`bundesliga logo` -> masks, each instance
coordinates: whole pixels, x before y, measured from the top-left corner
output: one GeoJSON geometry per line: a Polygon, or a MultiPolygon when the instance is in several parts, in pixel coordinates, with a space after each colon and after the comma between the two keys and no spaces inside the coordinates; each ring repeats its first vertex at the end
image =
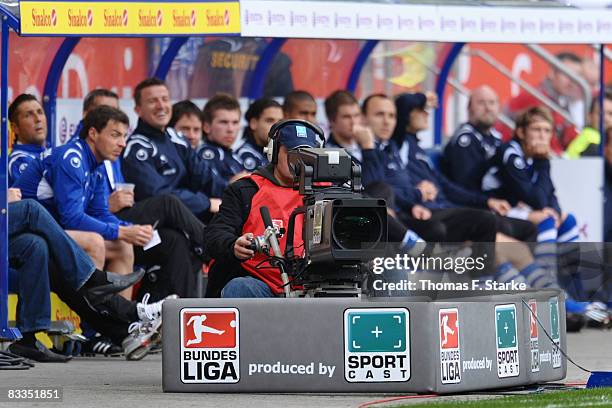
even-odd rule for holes
{"type": "Polygon", "coordinates": [[[530,312],[529,310],[530,324],[530,341],[531,363],[531,372],[539,372],[540,368],[539,340],[538,337],[538,324],[536,319],[537,315],[537,304],[536,300],[532,299],[528,302],[530,312]]]}
{"type": "Polygon", "coordinates": [[[183,383],[236,383],[239,379],[239,311],[234,308],[187,308],[181,310],[181,379],[183,383]]]}
{"type": "Polygon", "coordinates": [[[459,320],[457,307],[456,308],[440,309],[439,314],[440,353],[441,380],[443,384],[452,384],[461,382],[461,364],[459,334],[459,320]]]}

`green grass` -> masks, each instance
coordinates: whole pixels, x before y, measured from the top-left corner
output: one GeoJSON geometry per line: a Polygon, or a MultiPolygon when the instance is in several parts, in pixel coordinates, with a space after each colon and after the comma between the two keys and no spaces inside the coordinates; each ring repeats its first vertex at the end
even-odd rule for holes
{"type": "MultiPolygon", "coordinates": [[[[514,407],[545,408],[602,407],[612,407],[612,388],[598,388],[598,389],[559,391],[548,391],[536,394],[506,396],[492,399],[482,400],[459,401],[454,399],[441,402],[429,402],[425,401],[417,406],[424,408],[447,408],[451,407],[482,408],[505,408],[514,407]]],[[[402,406],[407,408],[416,406],[412,404],[402,406]]]]}

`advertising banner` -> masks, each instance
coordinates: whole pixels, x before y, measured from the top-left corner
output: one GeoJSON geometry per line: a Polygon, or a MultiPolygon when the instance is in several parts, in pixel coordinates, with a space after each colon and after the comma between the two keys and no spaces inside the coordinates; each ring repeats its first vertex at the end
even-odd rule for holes
{"type": "Polygon", "coordinates": [[[299,10],[293,2],[270,1],[241,1],[242,35],[284,37],[290,32],[293,38],[326,38],[400,40],[486,42],[514,43],[518,42],[563,43],[608,42],[612,33],[612,10],[584,10],[557,8],[484,7],[393,4],[374,4],[343,2],[327,2],[307,1],[299,2],[299,10]]]}
{"type": "Polygon", "coordinates": [[[240,34],[239,2],[83,2],[61,1],[20,1],[21,29],[23,35],[131,35],[226,34],[240,34]]]}

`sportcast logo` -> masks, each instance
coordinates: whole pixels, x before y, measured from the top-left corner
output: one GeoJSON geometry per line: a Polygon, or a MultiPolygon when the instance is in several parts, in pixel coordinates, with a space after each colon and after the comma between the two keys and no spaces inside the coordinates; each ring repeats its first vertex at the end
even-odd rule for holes
{"type": "Polygon", "coordinates": [[[552,352],[552,364],[553,368],[561,368],[560,336],[560,332],[559,323],[560,316],[559,315],[559,304],[557,296],[549,299],[550,318],[551,326],[550,333],[553,340],[554,344],[552,352]]]}
{"type": "Polygon", "coordinates": [[[369,309],[347,309],[344,314],[345,364],[345,379],[349,382],[402,382],[410,380],[409,317],[409,311],[404,308],[371,308],[369,309]]]}
{"type": "Polygon", "coordinates": [[[239,311],[235,308],[186,308],[181,310],[181,382],[186,383],[235,383],[239,381],[239,311]]]}
{"type": "Polygon", "coordinates": [[[459,317],[457,308],[451,308],[447,309],[440,309],[439,314],[440,359],[441,377],[442,384],[452,384],[461,382],[461,369],[460,344],[459,339],[460,335],[459,328],[459,317]]]}
{"type": "Polygon", "coordinates": [[[497,351],[497,372],[499,378],[514,377],[519,375],[519,359],[516,314],[516,306],[513,304],[495,306],[496,345],[497,351]]]}

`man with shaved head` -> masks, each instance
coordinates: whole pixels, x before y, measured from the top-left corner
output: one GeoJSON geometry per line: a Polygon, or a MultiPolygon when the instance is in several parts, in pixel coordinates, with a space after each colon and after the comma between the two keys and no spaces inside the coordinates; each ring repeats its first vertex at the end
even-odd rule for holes
{"type": "Polygon", "coordinates": [[[443,169],[448,177],[455,182],[469,189],[478,191],[482,190],[482,181],[501,142],[501,135],[494,129],[494,125],[497,120],[500,110],[499,99],[494,90],[488,86],[484,85],[472,90],[468,105],[468,122],[461,124],[444,149],[443,169]]]}
{"type": "MultiPolygon", "coordinates": [[[[500,106],[498,96],[491,87],[484,85],[472,90],[468,105],[468,122],[461,125],[446,145],[442,161],[442,168],[448,178],[469,190],[476,191],[490,190],[497,181],[487,172],[493,165],[493,161],[497,151],[502,142],[501,136],[494,126],[500,112],[500,106]]],[[[498,217],[498,229],[508,235],[520,240],[529,241],[535,237],[535,229],[525,221],[503,217],[498,217]]]]}

